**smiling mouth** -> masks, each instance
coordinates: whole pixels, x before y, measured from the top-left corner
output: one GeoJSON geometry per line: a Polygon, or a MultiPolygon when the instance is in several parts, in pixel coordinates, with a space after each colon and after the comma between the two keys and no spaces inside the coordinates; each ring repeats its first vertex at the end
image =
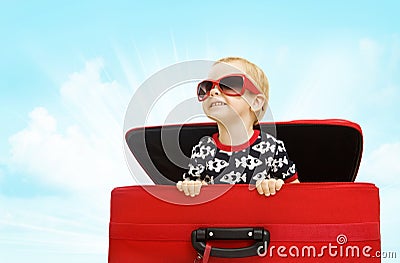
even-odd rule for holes
{"type": "Polygon", "coordinates": [[[212,103],[211,103],[210,107],[213,107],[224,106],[227,104],[223,102],[214,102],[212,103]]]}

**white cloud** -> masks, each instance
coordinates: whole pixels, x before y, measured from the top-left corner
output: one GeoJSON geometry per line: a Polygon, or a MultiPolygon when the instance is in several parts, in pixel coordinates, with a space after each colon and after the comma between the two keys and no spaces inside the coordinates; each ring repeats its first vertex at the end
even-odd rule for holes
{"type": "Polygon", "coordinates": [[[88,133],[98,136],[104,136],[109,139],[115,140],[121,138],[124,113],[130,97],[128,89],[121,87],[118,82],[109,80],[106,82],[102,80],[102,76],[108,77],[101,59],[86,62],[84,71],[74,73],[70,75],[68,80],[62,86],[60,90],[64,104],[67,110],[73,113],[80,126],[86,129],[88,133]]]}
{"type": "Polygon", "coordinates": [[[38,192],[36,197],[27,199],[0,195],[0,255],[9,262],[21,262],[26,260],[26,255],[30,255],[37,260],[64,262],[107,262],[109,204],[111,191],[114,187],[134,184],[125,161],[123,150],[123,124],[124,112],[129,99],[128,92],[115,81],[103,80],[105,70],[101,58],[87,62],[83,70],[70,75],[68,79],[60,88],[62,105],[55,114],[43,107],[36,107],[29,114],[29,122],[26,127],[9,138],[11,154],[7,164],[13,170],[17,170],[32,180],[48,187],[62,190],[61,195],[42,196],[38,192]]]}
{"type": "Polygon", "coordinates": [[[124,95],[124,90],[116,81],[106,82],[101,81],[101,72],[104,68],[101,60],[88,61],[84,70],[71,75],[66,83],[62,84],[61,91],[62,99],[67,112],[74,116],[73,122],[64,128],[59,125],[56,117],[49,113],[47,109],[40,107],[35,108],[29,115],[30,119],[28,126],[10,138],[11,150],[11,165],[17,169],[23,169],[43,183],[81,192],[99,192],[106,193],[119,183],[132,184],[124,158],[122,144],[123,140],[122,129],[123,116],[128,97],[124,95]]]}
{"type": "Polygon", "coordinates": [[[107,143],[120,143],[122,140],[111,141],[103,141],[94,137],[85,136],[82,132],[79,126],[70,126],[64,131],[58,131],[56,119],[48,113],[46,109],[42,108],[36,108],[30,114],[30,122],[28,127],[14,135],[10,138],[11,150],[11,160],[13,165],[18,166],[18,170],[22,168],[43,182],[72,190],[102,189],[107,186],[111,186],[114,180],[115,172],[121,174],[126,174],[126,170],[124,166],[123,158],[120,153],[107,152],[115,147],[106,146],[107,143]]]}
{"type": "MultiPolygon", "coordinates": [[[[380,115],[386,111],[389,115],[393,111],[386,108],[394,104],[398,95],[398,86],[399,44],[399,38],[395,35],[388,41],[380,41],[370,38],[360,38],[355,46],[343,46],[331,44],[319,48],[303,58],[308,60],[301,65],[286,63],[286,67],[282,70],[293,73],[286,81],[284,74],[281,78],[281,83],[271,82],[271,107],[277,119],[281,120],[319,118],[327,118],[364,119],[375,115],[373,111],[381,110],[380,115]]],[[[280,49],[277,53],[284,52],[280,49]]],[[[280,66],[278,61],[276,66],[280,66]]]]}
{"type": "Polygon", "coordinates": [[[384,48],[383,46],[382,46],[377,42],[370,38],[364,38],[359,40],[359,48],[361,56],[363,60],[370,68],[375,69],[379,64],[379,60],[383,52],[384,48]]]}
{"type": "Polygon", "coordinates": [[[385,187],[393,185],[399,186],[400,164],[399,160],[400,152],[400,141],[395,143],[387,144],[381,144],[378,148],[374,150],[367,156],[363,157],[360,168],[358,180],[373,182],[374,183],[381,187],[385,187]]]}
{"type": "Polygon", "coordinates": [[[6,262],[25,262],[28,255],[33,262],[38,262],[41,257],[43,262],[84,262],[83,258],[88,262],[106,262],[107,257],[108,237],[108,214],[100,207],[92,203],[88,203],[74,197],[64,198],[44,197],[40,197],[28,199],[23,199],[4,197],[0,196],[0,240],[0,252],[2,259],[6,262]]]}
{"type": "Polygon", "coordinates": [[[340,50],[328,51],[324,50],[316,53],[314,57],[310,57],[306,67],[301,69],[302,73],[298,75],[300,79],[291,82],[295,85],[288,88],[278,105],[272,105],[274,113],[280,120],[310,118],[336,118],[350,115],[353,110],[351,105],[354,98],[353,96],[356,92],[357,85],[360,72],[357,70],[356,63],[350,56],[349,52],[340,50]]]}

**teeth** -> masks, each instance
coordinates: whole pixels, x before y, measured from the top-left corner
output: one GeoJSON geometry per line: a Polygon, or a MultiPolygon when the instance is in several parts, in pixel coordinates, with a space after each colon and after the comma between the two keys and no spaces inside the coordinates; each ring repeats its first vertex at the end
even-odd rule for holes
{"type": "Polygon", "coordinates": [[[212,106],[222,106],[226,103],[220,102],[215,102],[210,105],[212,106]]]}

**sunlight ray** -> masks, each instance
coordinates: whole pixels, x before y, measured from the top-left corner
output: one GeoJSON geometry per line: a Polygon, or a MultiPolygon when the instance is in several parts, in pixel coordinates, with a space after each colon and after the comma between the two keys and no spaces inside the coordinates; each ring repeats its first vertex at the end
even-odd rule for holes
{"type": "MultiPolygon", "coordinates": [[[[114,51],[118,60],[120,64],[125,77],[127,79],[129,86],[129,90],[133,91],[138,87],[139,83],[137,79],[135,73],[134,75],[135,70],[131,62],[128,60],[126,55],[122,54],[121,50],[115,47],[114,46],[114,51]]],[[[142,62],[140,62],[141,64],[142,66],[142,62]]]]}
{"type": "Polygon", "coordinates": [[[174,35],[172,29],[170,31],[170,35],[173,48],[175,63],[179,62],[179,58],[176,45],[174,35]]]}
{"type": "Polygon", "coordinates": [[[132,43],[137,57],[141,67],[142,72],[146,75],[148,74],[148,71],[143,61],[142,55],[141,54],[137,46],[133,40],[132,39],[132,43]]]}

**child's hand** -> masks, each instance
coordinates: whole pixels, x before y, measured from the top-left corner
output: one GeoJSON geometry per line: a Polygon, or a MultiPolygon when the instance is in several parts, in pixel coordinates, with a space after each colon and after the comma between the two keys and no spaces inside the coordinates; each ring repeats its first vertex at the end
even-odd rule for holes
{"type": "Polygon", "coordinates": [[[207,183],[203,181],[189,181],[185,180],[183,181],[179,181],[176,185],[179,191],[183,191],[186,196],[190,196],[189,195],[192,197],[196,196],[200,194],[201,187],[204,185],[207,185],[207,183]]]}
{"type": "Polygon", "coordinates": [[[257,181],[256,186],[257,190],[260,195],[264,194],[266,196],[275,195],[276,192],[279,191],[284,183],[285,182],[281,179],[275,180],[277,179],[265,179],[257,181]]]}

